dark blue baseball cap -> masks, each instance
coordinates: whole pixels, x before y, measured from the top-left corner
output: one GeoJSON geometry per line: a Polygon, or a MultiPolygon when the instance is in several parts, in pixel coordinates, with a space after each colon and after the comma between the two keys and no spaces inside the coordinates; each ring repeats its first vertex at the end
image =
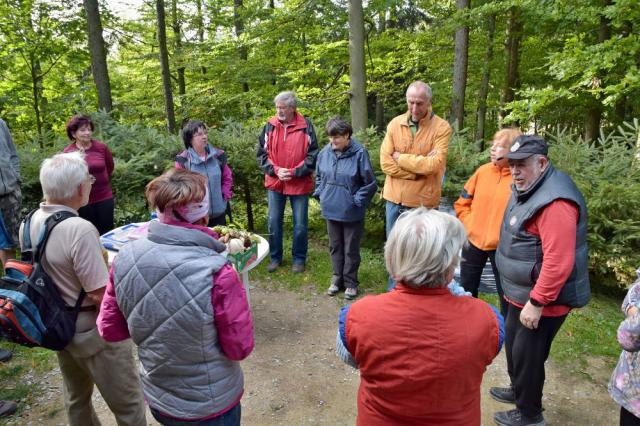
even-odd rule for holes
{"type": "Polygon", "coordinates": [[[518,160],[525,159],[536,154],[541,154],[547,156],[548,152],[548,146],[542,137],[535,135],[521,135],[516,138],[511,146],[509,151],[503,158],[518,160]]]}

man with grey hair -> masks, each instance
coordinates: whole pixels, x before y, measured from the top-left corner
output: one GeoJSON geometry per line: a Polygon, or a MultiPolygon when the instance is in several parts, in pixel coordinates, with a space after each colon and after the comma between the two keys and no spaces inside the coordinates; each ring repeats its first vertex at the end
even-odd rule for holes
{"type": "MultiPolygon", "coordinates": [[[[392,119],[388,126],[380,151],[380,166],[386,176],[382,196],[386,201],[386,232],[387,238],[399,215],[406,210],[417,207],[437,208],[440,203],[441,187],[446,165],[449,139],[453,131],[447,121],[437,116],[432,110],[432,91],[429,85],[421,81],[415,81],[409,85],[406,94],[408,111],[392,119]]],[[[390,278],[388,287],[389,291],[395,286],[394,280],[390,278]]]]}
{"type": "MultiPolygon", "coordinates": [[[[63,379],[64,401],[70,425],[100,425],[99,420],[93,408],[91,395],[95,384],[115,416],[118,425],[146,425],[144,403],[132,353],[132,343],[130,339],[117,343],[106,342],[100,336],[96,327],[96,319],[108,278],[108,273],[99,239],[98,231],[91,223],[79,217],[71,217],[59,223],[51,232],[42,261],[42,266],[56,285],[62,298],[68,306],[74,306],[83,291],[85,295],[77,320],[74,339],[62,350],[56,352],[63,379]]],[[[44,200],[30,218],[30,238],[34,245],[38,243],[41,231],[48,217],[59,212],[70,212],[77,216],[77,210],[87,204],[91,187],[95,179],[89,174],[88,167],[80,152],[55,155],[43,161],[40,170],[40,179],[44,200]]],[[[20,243],[24,241],[24,229],[20,228],[20,243]]]]}
{"type": "Polygon", "coordinates": [[[400,216],[385,245],[385,259],[388,272],[399,280],[396,291],[367,297],[341,309],[336,347],[339,355],[345,362],[360,369],[361,381],[358,392],[358,425],[394,425],[415,424],[480,425],[480,389],[484,372],[502,346],[503,322],[498,310],[485,302],[468,296],[455,296],[447,287],[453,276],[466,235],[463,225],[458,219],[445,213],[424,208],[416,208],[400,216]]]}
{"type": "Polygon", "coordinates": [[[494,417],[497,424],[503,426],[544,426],[542,399],[545,376],[545,363],[555,336],[572,308],[584,306],[590,298],[587,237],[587,209],[583,195],[569,176],[554,168],[548,158],[548,147],[543,138],[535,135],[522,135],[517,137],[506,155],[513,180],[512,196],[504,213],[496,259],[505,298],[508,303],[505,340],[507,366],[510,382],[509,387],[492,387],[489,395],[501,402],[515,404],[515,409],[496,413],[494,417]]]}
{"type": "Polygon", "coordinates": [[[319,149],[316,135],[311,121],[297,112],[297,100],[294,92],[286,91],[278,94],[275,98],[276,115],[270,118],[264,127],[258,140],[257,153],[257,163],[265,174],[264,184],[267,190],[268,204],[268,229],[271,261],[268,266],[268,272],[274,272],[283,261],[283,225],[284,211],[287,198],[290,200],[293,218],[292,271],[299,273],[305,270],[308,242],[307,238],[308,216],[308,199],[315,186],[312,177],[319,149]]]}

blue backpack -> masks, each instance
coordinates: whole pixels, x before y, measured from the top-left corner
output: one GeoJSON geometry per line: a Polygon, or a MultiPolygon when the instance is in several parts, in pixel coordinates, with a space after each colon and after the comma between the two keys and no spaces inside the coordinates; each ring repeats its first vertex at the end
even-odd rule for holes
{"type": "Polygon", "coordinates": [[[25,218],[23,225],[23,243],[21,261],[9,260],[5,266],[5,275],[0,278],[0,337],[18,344],[31,347],[42,347],[54,350],[61,350],[69,344],[74,336],[76,319],[81,305],[86,293],[82,290],[74,307],[67,306],[60,295],[56,285],[43,268],[41,261],[52,229],[61,222],[76,215],[66,211],[57,212],[48,217],[45,222],[40,241],[32,252],[30,236],[30,221],[35,209],[25,218]]]}

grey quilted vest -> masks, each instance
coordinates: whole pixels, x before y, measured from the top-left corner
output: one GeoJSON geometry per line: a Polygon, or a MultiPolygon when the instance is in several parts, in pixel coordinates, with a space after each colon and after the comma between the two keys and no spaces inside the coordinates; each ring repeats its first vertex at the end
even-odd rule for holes
{"type": "Polygon", "coordinates": [[[227,259],[215,251],[216,240],[201,231],[152,222],[149,228],[148,237],[128,244],[119,252],[114,265],[116,298],[120,309],[125,316],[132,339],[138,347],[141,379],[145,396],[150,406],[173,417],[188,419],[203,418],[226,408],[238,399],[243,390],[243,374],[238,362],[229,360],[221,351],[214,322],[212,299],[213,275],[227,263],[227,259]]]}
{"type": "Polygon", "coordinates": [[[577,228],[575,261],[572,272],[554,303],[574,307],[581,307],[587,304],[590,298],[590,287],[588,271],[587,210],[583,196],[571,178],[564,173],[554,169],[550,163],[541,178],[527,191],[520,193],[513,189],[513,194],[505,211],[501,229],[500,240],[496,255],[496,260],[504,293],[511,300],[524,305],[529,300],[529,293],[539,276],[543,260],[541,240],[537,237],[526,232],[526,223],[540,210],[555,200],[560,199],[570,200],[580,207],[577,228]]]}

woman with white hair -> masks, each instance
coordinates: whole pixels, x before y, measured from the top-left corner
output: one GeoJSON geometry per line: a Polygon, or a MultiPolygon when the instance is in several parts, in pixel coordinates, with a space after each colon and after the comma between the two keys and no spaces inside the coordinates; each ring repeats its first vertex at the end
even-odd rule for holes
{"type": "Polygon", "coordinates": [[[483,301],[466,296],[455,296],[447,288],[459,259],[459,254],[466,237],[463,226],[458,219],[436,210],[417,208],[402,214],[394,226],[385,245],[385,259],[388,272],[397,282],[396,290],[384,294],[366,297],[341,310],[337,343],[341,359],[360,369],[361,381],[358,396],[358,425],[403,425],[407,424],[480,425],[480,389],[483,373],[501,349],[504,332],[503,320],[496,308],[483,301]]]}

